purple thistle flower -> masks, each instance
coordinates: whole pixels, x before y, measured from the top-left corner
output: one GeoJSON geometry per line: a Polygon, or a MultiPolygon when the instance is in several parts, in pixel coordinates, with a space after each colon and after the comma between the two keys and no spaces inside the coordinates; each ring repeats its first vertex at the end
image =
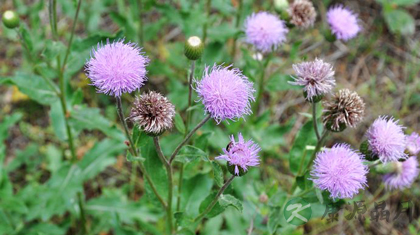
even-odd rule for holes
{"type": "Polygon", "coordinates": [[[403,162],[396,161],[389,164],[394,164],[395,168],[395,172],[388,174],[384,175],[383,178],[384,183],[387,189],[403,189],[409,187],[416,179],[419,173],[418,164],[419,166],[418,161],[416,157],[409,157],[408,159],[403,162]]]}
{"type": "Polygon", "coordinates": [[[307,93],[307,99],[311,101],[314,96],[323,95],[329,93],[335,85],[334,72],[332,65],[323,61],[324,60],[316,59],[314,60],[316,61],[304,62],[292,65],[297,77],[294,78],[294,82],[288,82],[291,84],[296,85],[303,86],[303,90],[307,93]]]}
{"type": "Polygon", "coordinates": [[[248,167],[253,166],[259,166],[259,159],[258,152],[261,150],[259,146],[251,140],[245,142],[243,137],[241,133],[238,133],[238,142],[236,142],[233,135],[230,137],[231,141],[227,148],[223,150],[224,154],[214,159],[218,160],[223,159],[228,161],[229,165],[235,166],[234,172],[237,176],[241,173],[239,167],[245,172],[248,172],[248,167]]]}
{"type": "Polygon", "coordinates": [[[413,132],[411,135],[407,136],[406,135],[406,139],[407,143],[406,148],[409,154],[413,156],[417,155],[420,151],[420,137],[417,133],[413,132]]]}
{"type": "Polygon", "coordinates": [[[336,144],[329,150],[322,151],[317,154],[311,174],[312,178],[311,179],[318,188],[322,190],[327,190],[331,193],[330,197],[334,199],[337,198],[343,199],[344,198],[351,198],[358,193],[359,190],[364,188],[367,184],[366,174],[368,173],[368,167],[363,164],[363,156],[351,149],[349,145],[345,144],[336,144]]]}
{"type": "Polygon", "coordinates": [[[358,22],[358,16],[349,9],[341,5],[337,5],[330,8],[327,13],[327,20],[330,26],[332,33],[339,39],[346,41],[354,37],[358,34],[361,29],[358,22]]]}
{"type": "Polygon", "coordinates": [[[273,49],[277,49],[278,46],[286,40],[286,35],[289,31],[286,26],[284,21],[279,19],[278,16],[271,14],[267,12],[260,12],[258,13],[254,13],[246,18],[245,24],[246,42],[255,46],[255,48],[263,53],[267,53],[273,51],[273,49]]]}
{"type": "Polygon", "coordinates": [[[397,123],[399,122],[392,117],[388,119],[386,116],[381,116],[375,120],[366,133],[366,135],[369,145],[369,149],[373,154],[377,155],[382,162],[398,161],[399,159],[403,159],[408,156],[404,153],[406,145],[406,139],[403,131],[403,127],[397,123]]]}
{"type": "Polygon", "coordinates": [[[219,124],[222,120],[229,119],[238,119],[244,116],[252,113],[250,106],[250,101],[255,101],[253,94],[255,91],[253,88],[253,83],[249,81],[247,77],[243,75],[239,69],[235,68],[231,68],[231,66],[225,67],[214,65],[211,69],[207,65],[203,74],[203,78],[199,81],[195,81],[196,85],[195,89],[205,107],[205,109],[219,124]]]}
{"type": "Polygon", "coordinates": [[[143,86],[146,80],[146,67],[149,61],[149,60],[146,56],[142,55],[141,49],[134,43],[123,43],[123,39],[112,43],[107,42],[105,45],[98,45],[96,50],[92,49],[91,58],[86,64],[86,75],[91,79],[92,83],[97,89],[98,92],[118,97],[122,95],[122,93],[130,93],[139,89],[143,86]]]}

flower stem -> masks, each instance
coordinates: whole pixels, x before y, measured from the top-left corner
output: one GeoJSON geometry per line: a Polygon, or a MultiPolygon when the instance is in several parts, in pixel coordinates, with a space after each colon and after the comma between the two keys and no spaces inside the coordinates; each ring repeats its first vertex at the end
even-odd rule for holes
{"type": "MultiPolygon", "coordinates": [[[[238,0],[238,7],[236,17],[235,23],[235,27],[236,29],[240,27],[239,26],[242,10],[243,2],[243,0],[238,0]]],[[[233,42],[232,53],[231,52],[232,61],[235,61],[236,52],[237,48],[237,37],[235,37],[233,42]]]]}
{"type": "Polygon", "coordinates": [[[187,143],[194,133],[208,121],[211,117],[212,116],[208,115],[195,127],[190,131],[184,139],[176,148],[172,154],[169,161],[169,164],[172,164],[173,161],[176,156],[182,147],[187,143]]]}
{"type": "Polygon", "coordinates": [[[173,176],[172,167],[167,160],[164,155],[161,148],[159,141],[159,137],[155,136],[157,137],[153,137],[154,143],[158,156],[167,170],[168,184],[168,201],[166,210],[167,212],[167,222],[169,233],[172,233],[173,229],[172,214],[172,207],[173,187],[173,176]]]}
{"type": "Polygon", "coordinates": [[[78,204],[80,212],[80,218],[82,226],[82,234],[87,234],[87,229],[85,213],[83,202],[84,204],[84,201],[81,192],[79,192],[77,193],[78,197],[78,204]]]}
{"type": "Polygon", "coordinates": [[[213,207],[214,207],[218,200],[220,196],[231,183],[235,177],[235,175],[232,175],[219,190],[212,202],[211,202],[203,212],[194,219],[194,222],[198,222],[205,217],[206,214],[210,212],[213,207]]]}
{"type": "MultiPolygon", "coordinates": [[[[59,91],[60,89],[59,95],[60,101],[62,108],[64,119],[68,140],[68,142],[72,158],[73,163],[77,161],[77,158],[74,145],[72,131],[69,124],[68,119],[70,115],[67,108],[65,87],[64,76],[64,72],[61,68],[61,60],[59,56],[57,58],[57,69],[59,80],[59,91]]],[[[50,3],[50,19],[52,30],[54,40],[58,41],[57,26],[57,15],[56,10],[57,7],[56,0],[52,0],[50,3]]],[[[78,10],[76,13],[75,20],[77,20],[78,10]]],[[[68,50],[69,50],[70,45],[69,43],[68,50]]],[[[74,34],[74,31],[71,33],[74,34]]]]}
{"type": "Polygon", "coordinates": [[[316,107],[316,103],[314,102],[312,102],[312,116],[313,124],[316,136],[318,141],[319,141],[321,137],[320,136],[317,123],[316,107]]]}
{"type": "Polygon", "coordinates": [[[325,140],[328,135],[329,131],[327,130],[325,130],[317,144],[313,153],[306,168],[306,169],[303,174],[304,175],[308,172],[312,165],[317,153],[321,148],[325,140]]]}
{"type": "MultiPolygon", "coordinates": [[[[123,124],[125,133],[126,136],[129,141],[129,149],[130,153],[134,156],[138,156],[137,151],[134,145],[130,135],[124,115],[122,111],[122,104],[121,99],[122,98],[118,97],[116,98],[117,102],[117,112],[121,122],[123,124]]],[[[162,205],[166,210],[167,206],[165,202],[158,192],[154,184],[146,170],[142,162],[139,162],[139,166],[141,171],[145,177],[147,181],[151,187],[152,190],[162,205]]],[[[134,169],[135,171],[135,166],[134,169]]]]}
{"type": "Polygon", "coordinates": [[[139,40],[141,47],[144,47],[144,39],[143,26],[144,28],[143,21],[143,1],[141,0],[139,0],[139,40]]]}
{"type": "Polygon", "coordinates": [[[61,72],[64,73],[65,66],[67,62],[69,54],[70,54],[71,47],[74,35],[76,25],[78,17],[80,10],[82,0],[78,0],[78,3],[75,15],[72,26],[72,30],[70,36],[70,38],[68,44],[66,53],[64,59],[61,69],[61,72]]]}

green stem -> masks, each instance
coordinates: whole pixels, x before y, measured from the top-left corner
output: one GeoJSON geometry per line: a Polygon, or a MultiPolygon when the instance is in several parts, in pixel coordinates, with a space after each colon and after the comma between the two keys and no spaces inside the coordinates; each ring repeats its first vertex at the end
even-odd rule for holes
{"type": "Polygon", "coordinates": [[[143,47],[144,47],[144,38],[143,27],[144,29],[143,20],[143,4],[142,0],[139,0],[139,38],[140,46],[143,47]]]}
{"type": "Polygon", "coordinates": [[[208,115],[195,127],[190,131],[184,139],[176,148],[172,154],[169,161],[169,164],[172,164],[173,161],[176,156],[182,147],[187,143],[194,133],[208,121],[211,117],[212,116],[208,115]]]}
{"type": "MultiPolygon", "coordinates": [[[[192,114],[192,110],[189,110],[192,104],[192,81],[194,77],[195,66],[195,62],[194,59],[191,63],[190,74],[188,80],[189,93],[188,96],[188,105],[186,110],[187,114],[186,122],[185,126],[185,130],[184,139],[187,135],[191,118],[192,114]]],[[[184,165],[182,162],[180,165],[179,179],[178,184],[177,207],[176,205],[177,211],[181,210],[180,209],[181,199],[182,188],[183,178],[183,171],[184,165]]]]}
{"type": "Polygon", "coordinates": [[[172,167],[167,160],[164,155],[161,148],[159,141],[159,137],[155,136],[157,137],[153,137],[154,143],[158,156],[167,170],[168,184],[168,201],[166,210],[167,212],[167,223],[169,232],[171,235],[173,231],[172,212],[172,207],[173,187],[173,176],[172,167]]]}
{"type": "Polygon", "coordinates": [[[56,41],[58,40],[57,25],[57,5],[57,1],[55,0],[50,0],[49,3],[49,10],[50,24],[52,32],[53,39],[56,41]]]}
{"type": "Polygon", "coordinates": [[[78,197],[78,204],[80,212],[80,218],[82,226],[82,234],[87,234],[87,229],[85,213],[84,207],[83,203],[84,201],[80,192],[77,193],[78,197]]]}
{"type": "Polygon", "coordinates": [[[204,25],[203,26],[203,43],[205,43],[206,42],[207,34],[208,23],[210,14],[211,6],[211,0],[207,0],[206,3],[206,21],[204,25]]]}
{"type": "Polygon", "coordinates": [[[194,222],[198,222],[205,217],[206,214],[210,212],[213,207],[214,207],[218,200],[220,196],[231,183],[235,177],[235,175],[232,175],[219,190],[212,202],[211,202],[203,212],[194,219],[194,222]]]}
{"type": "Polygon", "coordinates": [[[312,116],[313,124],[317,139],[319,141],[321,137],[320,136],[317,123],[316,107],[316,103],[314,102],[312,102],[312,116]]]}
{"type": "MultiPolygon", "coordinates": [[[[235,28],[238,29],[239,27],[240,21],[242,10],[243,3],[242,1],[244,0],[239,0],[238,3],[238,8],[236,16],[235,24],[235,28]]],[[[233,42],[232,53],[231,52],[232,61],[236,60],[235,59],[237,47],[237,39],[236,35],[233,42]]]]}
{"type": "Polygon", "coordinates": [[[64,69],[68,59],[69,54],[70,54],[72,42],[73,40],[75,29],[78,17],[80,11],[81,5],[82,0],[79,0],[78,3],[75,15],[72,26],[72,29],[70,37],[68,44],[66,53],[64,59],[61,69],[62,73],[64,73],[64,69]]]}
{"type": "MultiPolygon", "coordinates": [[[[121,122],[123,124],[126,137],[129,141],[130,147],[129,145],[129,150],[133,156],[138,156],[137,151],[134,145],[130,135],[124,115],[122,111],[122,105],[121,98],[117,96],[117,112],[121,122]]],[[[152,190],[164,208],[166,209],[167,206],[165,202],[158,192],[154,184],[146,170],[142,162],[139,162],[139,166],[141,171],[148,182],[152,190]]]]}

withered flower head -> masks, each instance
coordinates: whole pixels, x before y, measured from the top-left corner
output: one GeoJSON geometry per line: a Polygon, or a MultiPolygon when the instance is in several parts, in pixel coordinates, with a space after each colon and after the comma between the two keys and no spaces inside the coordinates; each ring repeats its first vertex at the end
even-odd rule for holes
{"type": "Polygon", "coordinates": [[[365,105],[363,101],[358,94],[347,89],[343,89],[338,92],[333,96],[332,100],[324,102],[324,114],[323,121],[326,128],[332,131],[341,131],[345,129],[345,127],[349,126],[354,128],[363,118],[365,105]]]}
{"type": "Polygon", "coordinates": [[[139,125],[139,127],[147,133],[154,135],[158,135],[164,132],[164,131],[173,127],[173,118],[175,114],[175,107],[167,98],[156,92],[152,91],[151,92],[138,96],[135,100],[129,118],[131,121],[139,125]]]}
{"type": "Polygon", "coordinates": [[[316,15],[317,15],[314,7],[311,1],[307,0],[295,0],[290,6],[288,10],[289,14],[291,18],[290,22],[299,27],[303,28],[307,28],[313,25],[316,19],[316,15]]]}

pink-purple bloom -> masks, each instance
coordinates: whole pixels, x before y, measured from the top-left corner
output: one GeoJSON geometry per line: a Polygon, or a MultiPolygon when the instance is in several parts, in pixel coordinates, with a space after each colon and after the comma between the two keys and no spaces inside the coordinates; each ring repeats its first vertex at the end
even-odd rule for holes
{"type": "Polygon", "coordinates": [[[385,116],[381,116],[375,120],[366,133],[366,135],[369,145],[369,149],[373,154],[377,155],[382,162],[398,161],[399,159],[403,159],[407,157],[405,153],[406,143],[406,137],[403,131],[403,127],[397,123],[399,122],[393,118],[388,118],[385,116]]]}
{"type": "Polygon", "coordinates": [[[245,25],[246,41],[251,44],[254,45],[257,50],[263,53],[267,53],[272,51],[275,49],[286,40],[286,36],[289,30],[286,26],[284,21],[280,20],[278,16],[271,14],[267,12],[260,12],[258,13],[254,13],[246,18],[245,25]]]}
{"type": "Polygon", "coordinates": [[[293,68],[296,74],[296,77],[294,77],[294,82],[290,82],[290,84],[302,86],[307,95],[307,99],[311,101],[314,96],[323,95],[331,92],[332,89],[335,85],[334,71],[332,65],[323,61],[324,60],[316,59],[314,61],[304,62],[298,64],[294,64],[293,68]]]}
{"type": "Polygon", "coordinates": [[[406,137],[407,145],[406,144],[406,149],[410,155],[415,156],[420,152],[420,137],[417,133],[413,132],[412,134],[406,137]]]}
{"type": "Polygon", "coordinates": [[[342,5],[337,5],[330,8],[327,13],[327,20],[330,26],[332,32],[336,37],[338,39],[346,41],[354,37],[360,32],[361,28],[359,24],[357,15],[352,11],[342,5]]]}
{"type": "Polygon", "coordinates": [[[123,40],[119,40],[112,43],[107,42],[105,45],[98,45],[97,49],[92,49],[91,58],[86,64],[86,75],[91,79],[92,83],[97,89],[98,92],[117,97],[121,96],[124,93],[130,93],[139,89],[146,81],[146,67],[149,61],[147,57],[143,55],[140,48],[135,43],[124,43],[123,40]]]}
{"type": "Polygon", "coordinates": [[[240,172],[239,166],[244,172],[248,172],[248,167],[253,166],[258,166],[260,161],[258,154],[261,149],[258,145],[251,140],[245,141],[241,133],[238,133],[238,142],[236,142],[233,135],[230,137],[231,141],[227,148],[223,150],[224,154],[215,158],[219,160],[222,159],[228,161],[228,164],[235,167],[234,172],[237,176],[240,172]]]}
{"type": "Polygon", "coordinates": [[[211,115],[218,123],[226,119],[230,119],[233,120],[241,118],[245,115],[251,114],[252,112],[250,108],[250,101],[254,101],[255,99],[253,95],[255,91],[253,88],[253,83],[249,81],[247,77],[237,68],[231,68],[231,66],[225,67],[215,65],[211,68],[207,65],[200,81],[195,81],[196,85],[195,89],[205,107],[205,111],[211,115]]]}
{"type": "Polygon", "coordinates": [[[416,157],[409,157],[408,159],[403,162],[393,162],[389,164],[394,164],[395,169],[393,173],[390,173],[383,176],[383,180],[385,185],[387,189],[403,189],[409,187],[416,179],[419,174],[418,161],[416,157]]]}
{"type": "Polygon", "coordinates": [[[337,198],[343,199],[344,198],[353,198],[354,195],[358,194],[359,190],[364,188],[367,184],[366,174],[368,173],[368,167],[363,164],[364,159],[363,156],[351,149],[349,145],[345,144],[336,144],[331,149],[322,151],[317,154],[311,174],[312,179],[316,187],[322,190],[326,190],[330,192],[330,197],[334,199],[337,198]]]}

